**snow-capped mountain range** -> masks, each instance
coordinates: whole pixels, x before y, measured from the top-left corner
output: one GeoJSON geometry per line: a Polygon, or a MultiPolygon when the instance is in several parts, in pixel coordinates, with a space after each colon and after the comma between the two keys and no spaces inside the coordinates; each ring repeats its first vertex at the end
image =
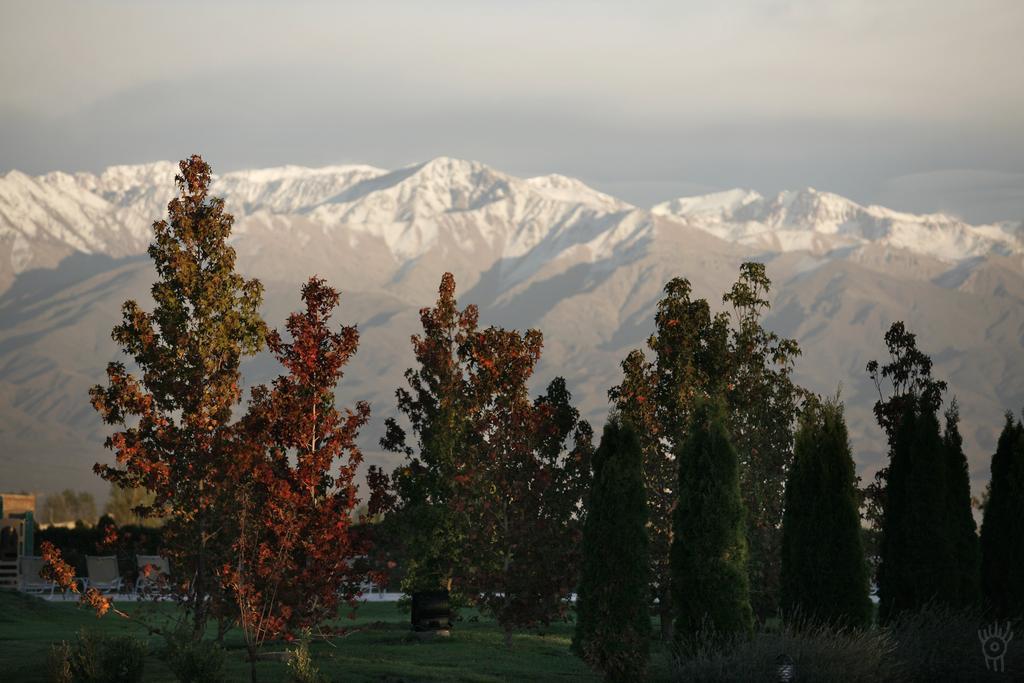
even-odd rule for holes
{"type": "MultiPolygon", "coordinates": [[[[521,258],[543,242],[556,250],[572,245],[589,249],[596,260],[652,229],[651,215],[695,227],[719,238],[770,252],[807,251],[821,255],[839,249],[878,244],[949,262],[994,254],[1013,256],[1024,254],[1024,230],[1021,223],[971,225],[945,214],[916,215],[874,206],[862,206],[841,196],[808,188],[767,197],[740,189],[666,201],[647,212],[565,176],[550,175],[524,179],[504,174],[480,163],[442,157],[392,172],[362,164],[313,168],[293,166],[232,172],[217,177],[213,192],[228,198],[230,210],[239,218],[258,215],[302,215],[328,231],[344,226],[354,234],[382,239],[395,258],[405,261],[421,257],[448,233],[459,243],[483,242],[506,257],[521,258]]],[[[10,256],[0,269],[14,275],[46,262],[54,248],[119,256],[142,252],[149,240],[149,226],[173,195],[176,163],[157,163],[112,167],[99,174],[55,172],[33,177],[14,170],[0,176],[0,241],[10,256]]]]}
{"type": "MultiPolygon", "coordinates": [[[[265,318],[278,325],[297,304],[299,283],[315,272],[344,292],[338,319],[359,324],[363,342],[341,385],[340,400],[371,399],[376,420],[364,432],[363,444],[373,460],[381,420],[394,411],[393,392],[411,361],[408,339],[418,328],[417,309],[433,302],[441,272],[455,272],[460,303],[478,303],[484,322],[518,328],[539,327],[547,340],[537,383],[563,374],[587,417],[599,423],[607,412],[606,390],[620,378],[618,364],[630,349],[640,347],[653,328],[653,314],[663,283],[675,276],[689,277],[696,293],[717,305],[743,260],[765,260],[774,285],[769,327],[799,340],[804,352],[796,370],[800,380],[816,391],[831,392],[842,382],[858,464],[867,477],[882,461],[882,443],[869,411],[876,395],[863,370],[867,359],[883,357],[882,332],[897,318],[909,323],[960,401],[975,485],[987,479],[987,460],[1003,410],[1024,405],[1024,227],[1019,221],[973,226],[947,214],[914,215],[866,205],[810,188],[767,197],[744,189],[676,199],[648,209],[632,205],[563,175],[518,178],[477,162],[444,157],[393,171],[358,164],[311,169],[295,166],[221,173],[213,188],[236,216],[234,242],[240,268],[266,284],[265,318]]],[[[100,174],[55,172],[33,177],[13,170],[0,176],[0,438],[10,487],[42,490],[101,486],[88,471],[93,461],[110,457],[99,446],[105,431],[88,405],[86,392],[118,353],[108,336],[125,298],[145,299],[154,275],[145,254],[152,222],[164,217],[174,190],[175,163],[111,167],[100,174]]],[[[247,387],[272,377],[277,369],[262,356],[245,367],[247,387]]]]}

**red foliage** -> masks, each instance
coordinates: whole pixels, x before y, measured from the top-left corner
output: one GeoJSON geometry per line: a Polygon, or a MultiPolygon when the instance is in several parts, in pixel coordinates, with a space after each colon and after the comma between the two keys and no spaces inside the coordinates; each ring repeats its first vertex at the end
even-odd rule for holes
{"type": "Polygon", "coordinates": [[[365,544],[352,534],[352,512],[357,503],[355,477],[362,455],[356,444],[357,431],[369,420],[369,405],[360,401],[353,410],[339,411],[334,404],[334,390],[358,344],[358,331],[349,325],[334,333],[329,326],[330,316],[339,301],[339,294],[318,278],[311,278],[301,291],[306,310],[290,315],[286,325],[291,341],[286,343],[276,331],[267,336],[268,345],[287,372],[268,386],[254,388],[248,414],[243,421],[230,479],[243,509],[233,562],[220,568],[221,580],[235,597],[240,609],[240,619],[252,648],[273,637],[289,637],[335,616],[340,600],[353,601],[366,574],[356,569],[353,560],[366,552],[365,544]]]}
{"type": "Polygon", "coordinates": [[[481,439],[476,445],[473,464],[459,480],[459,505],[471,518],[465,553],[472,560],[458,581],[488,610],[494,614],[508,634],[512,629],[542,626],[567,615],[569,597],[578,579],[581,501],[589,481],[589,461],[592,450],[592,435],[589,425],[579,419],[563,380],[557,377],[542,396],[531,402],[526,385],[540,356],[543,342],[541,333],[531,329],[524,334],[492,327],[477,335],[470,354],[470,385],[481,409],[473,420],[481,439]],[[567,441],[572,436],[575,445],[566,453],[567,441]]]}
{"type": "Polygon", "coordinates": [[[41,546],[41,556],[45,564],[40,573],[41,578],[54,582],[63,591],[79,592],[79,588],[74,580],[75,574],[74,568],[69,565],[63,558],[61,553],[50,541],[42,541],[41,546]]]}

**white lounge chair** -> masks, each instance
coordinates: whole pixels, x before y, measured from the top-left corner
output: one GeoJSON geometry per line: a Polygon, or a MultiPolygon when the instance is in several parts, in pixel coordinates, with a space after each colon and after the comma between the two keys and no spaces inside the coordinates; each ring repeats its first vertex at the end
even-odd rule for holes
{"type": "Polygon", "coordinates": [[[157,555],[137,555],[138,576],[135,586],[135,594],[144,596],[161,595],[167,592],[170,573],[168,560],[164,557],[157,555]],[[147,574],[146,567],[150,568],[147,574]]]}
{"type": "Polygon", "coordinates": [[[119,593],[123,590],[124,584],[123,578],[120,574],[116,556],[94,556],[86,555],[88,578],[87,587],[96,589],[102,592],[119,593]]]}
{"type": "Polygon", "coordinates": [[[41,571],[45,565],[43,558],[38,556],[20,556],[19,563],[20,590],[24,592],[41,594],[47,591],[51,596],[57,587],[56,583],[40,576],[41,571]]]}

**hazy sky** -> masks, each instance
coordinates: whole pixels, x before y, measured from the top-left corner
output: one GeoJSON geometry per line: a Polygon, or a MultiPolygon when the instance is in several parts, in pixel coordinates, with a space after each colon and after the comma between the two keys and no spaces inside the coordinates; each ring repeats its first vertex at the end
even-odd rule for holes
{"type": "Polygon", "coordinates": [[[85,2],[0,2],[0,171],[96,170],[110,164],[180,158],[199,151],[220,171],[253,166],[363,162],[391,168],[442,154],[475,159],[516,174],[566,173],[641,204],[705,190],[739,186],[770,192],[809,185],[907,210],[948,210],[973,220],[1024,219],[1024,3],[1020,0],[845,0],[692,2],[382,2],[85,2]]]}

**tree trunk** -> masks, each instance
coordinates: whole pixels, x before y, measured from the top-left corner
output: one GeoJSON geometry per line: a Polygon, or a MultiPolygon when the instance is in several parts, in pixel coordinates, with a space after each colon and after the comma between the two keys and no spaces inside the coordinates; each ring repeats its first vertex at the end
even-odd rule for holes
{"type": "Polygon", "coordinates": [[[223,616],[218,619],[218,625],[216,642],[222,646],[227,632],[232,626],[231,620],[223,616]]]}
{"type": "Polygon", "coordinates": [[[660,618],[660,633],[662,642],[668,644],[672,642],[674,632],[673,625],[673,614],[671,602],[670,592],[664,589],[660,591],[658,610],[660,618]]]}
{"type": "Polygon", "coordinates": [[[206,597],[205,576],[206,568],[205,557],[206,543],[205,514],[200,511],[199,526],[199,545],[197,558],[195,582],[193,586],[194,608],[193,638],[197,640],[201,639],[205,630],[206,614],[206,597]]]}

